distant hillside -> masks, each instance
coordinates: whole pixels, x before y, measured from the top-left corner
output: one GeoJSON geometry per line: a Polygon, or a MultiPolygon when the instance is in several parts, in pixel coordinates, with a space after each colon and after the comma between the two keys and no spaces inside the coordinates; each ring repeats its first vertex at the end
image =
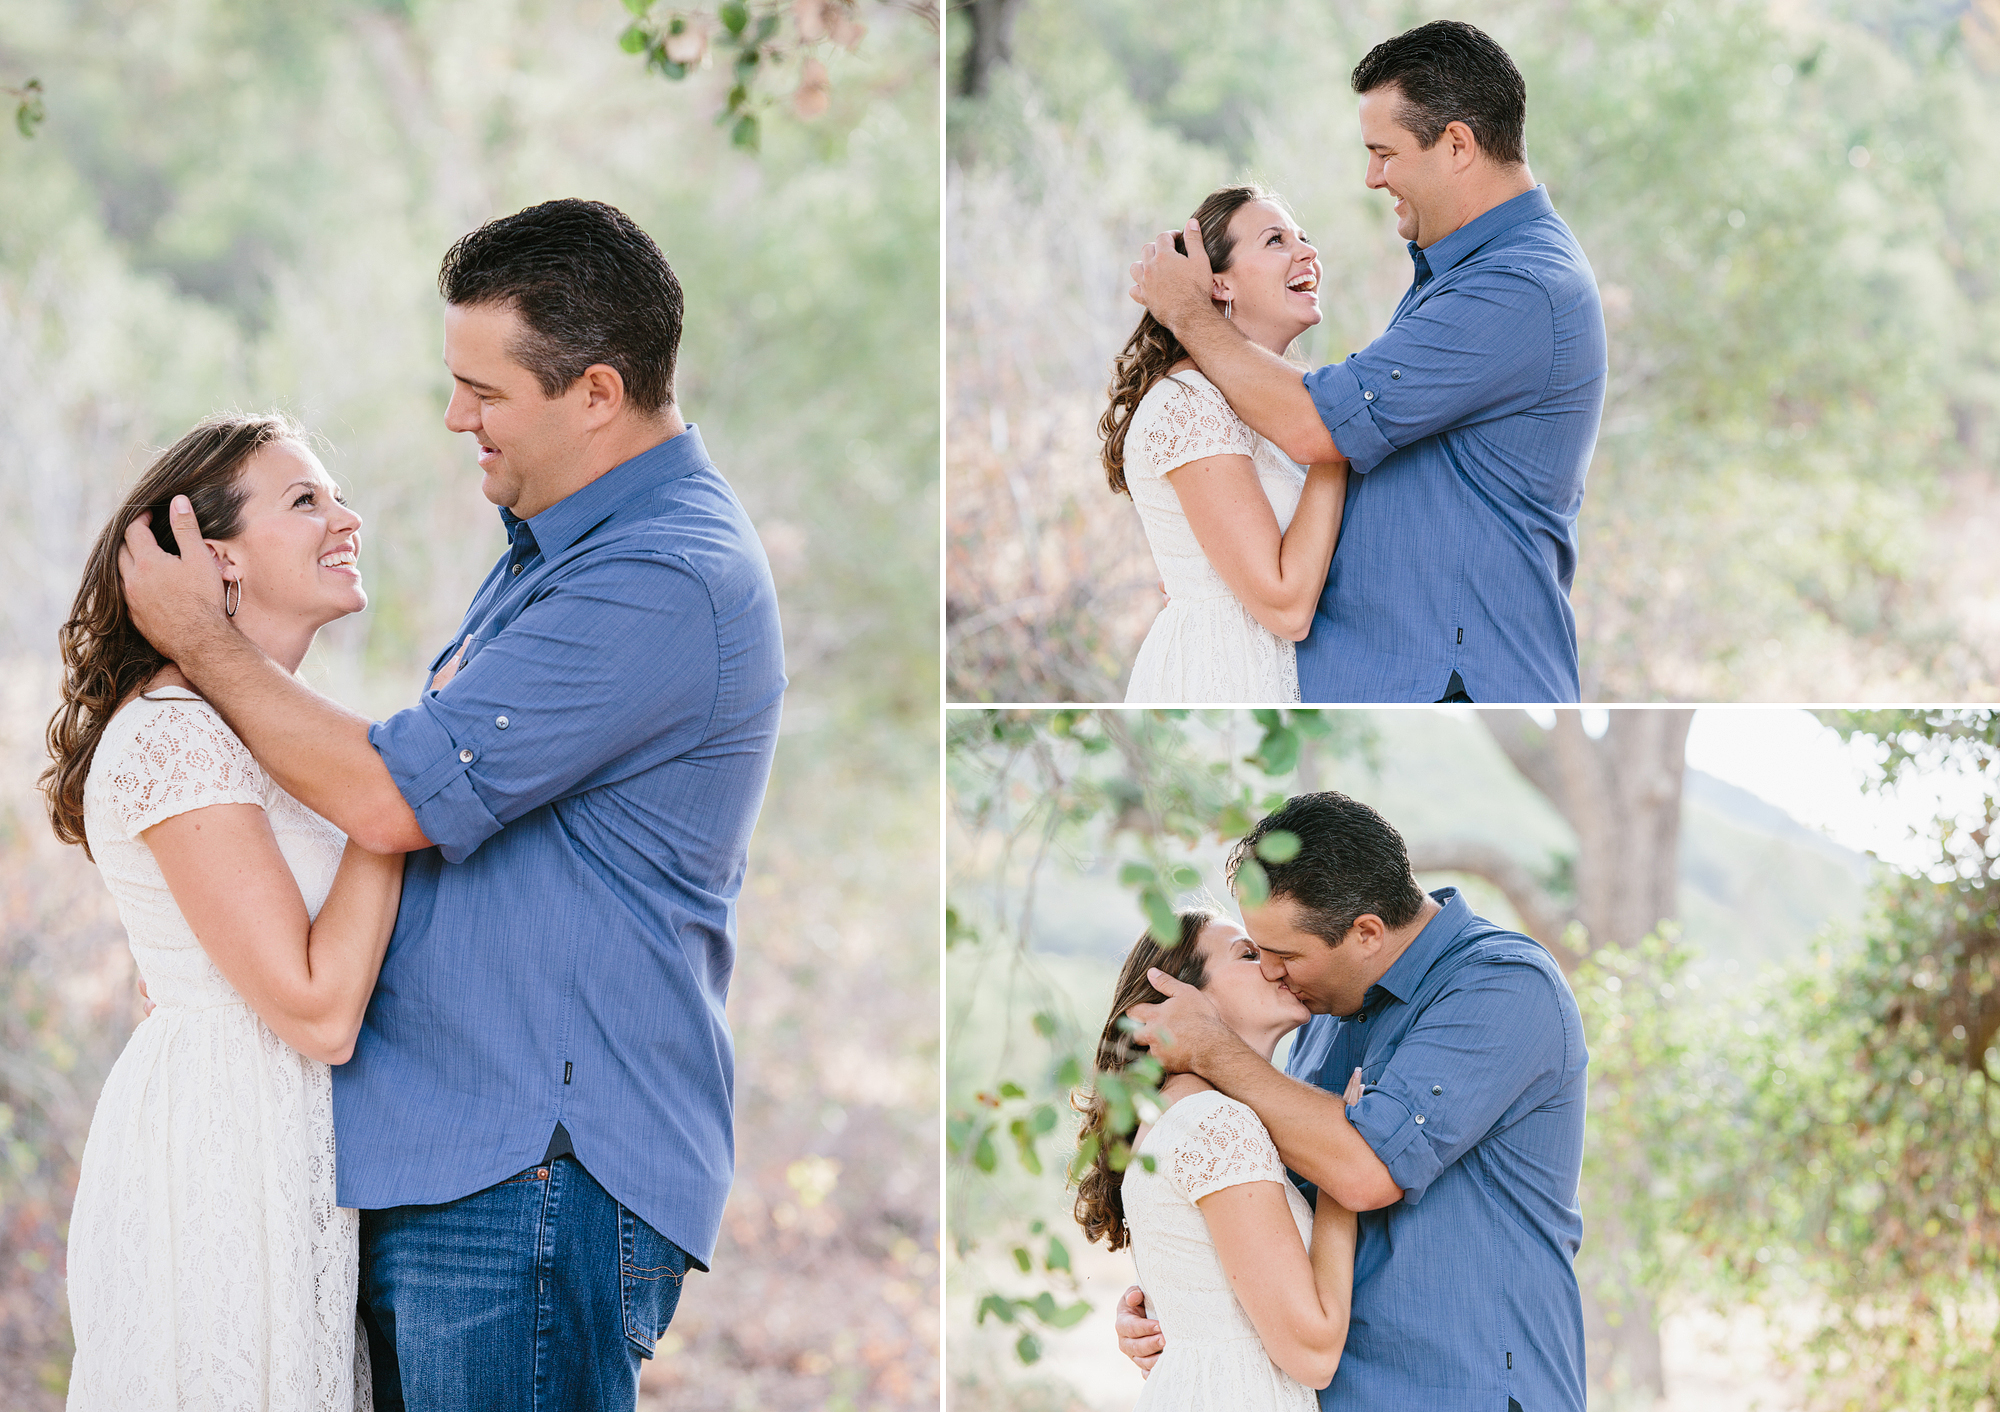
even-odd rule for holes
{"type": "MultiPolygon", "coordinates": [[[[1684,936],[1714,960],[1751,966],[1804,954],[1824,925],[1850,926],[1861,917],[1874,860],[1840,846],[1747,791],[1691,769],[1684,786],[1680,903],[1684,936]]],[[[1379,740],[1378,769],[1356,759],[1313,762],[1301,785],[1341,789],[1376,806],[1413,843],[1429,837],[1470,837],[1504,847],[1540,870],[1574,845],[1567,823],[1515,771],[1480,725],[1466,717],[1426,711],[1389,711],[1374,713],[1379,740]]],[[[1036,912],[1038,950],[1114,964],[1142,928],[1134,902],[1115,882],[1116,858],[1083,856],[1071,864],[1058,855],[1044,869],[1036,912]]],[[[1475,906],[1498,921],[1514,920],[1499,893],[1475,880],[1426,877],[1427,886],[1461,883],[1475,906]]],[[[1223,847],[1211,845],[1190,857],[1210,887],[1219,889],[1223,847]]]]}

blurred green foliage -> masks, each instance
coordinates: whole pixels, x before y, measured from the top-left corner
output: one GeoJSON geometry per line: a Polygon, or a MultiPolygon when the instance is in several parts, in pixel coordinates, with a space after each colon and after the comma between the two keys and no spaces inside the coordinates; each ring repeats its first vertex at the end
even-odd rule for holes
{"type": "Polygon", "coordinates": [[[986,97],[951,101],[947,140],[954,237],[949,257],[951,693],[955,699],[1063,699],[1119,683],[1158,600],[1130,509],[1102,488],[1092,433],[1112,355],[1135,322],[1123,270],[1141,242],[1179,223],[1213,185],[1250,176],[1286,194],[1323,253],[1325,322],[1299,345],[1311,362],[1334,362],[1378,335],[1410,277],[1407,255],[1386,224],[1386,197],[1366,190],[1348,71],[1375,42],[1442,13],[1481,25],[1509,49],[1528,82],[1528,160],[1589,255],[1605,301],[1612,378],[1582,516],[1575,592],[1585,700],[1981,699],[2000,678],[1983,615],[2000,592],[1975,526],[2000,496],[2000,297],[1984,274],[2000,256],[2000,195],[1978,135],[2000,118],[2000,43],[1983,43],[1984,6],[1776,6],[1761,0],[1584,0],[1556,7],[1501,0],[1458,6],[1246,0],[1169,11],[1135,0],[1030,1],[986,97]]]}

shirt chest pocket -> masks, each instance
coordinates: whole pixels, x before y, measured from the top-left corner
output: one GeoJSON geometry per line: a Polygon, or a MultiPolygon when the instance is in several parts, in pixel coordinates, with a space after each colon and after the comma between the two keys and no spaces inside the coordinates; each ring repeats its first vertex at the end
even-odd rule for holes
{"type": "Polygon", "coordinates": [[[476,655],[481,639],[475,634],[466,634],[463,638],[446,644],[428,667],[427,691],[434,692],[442,690],[476,655]]]}

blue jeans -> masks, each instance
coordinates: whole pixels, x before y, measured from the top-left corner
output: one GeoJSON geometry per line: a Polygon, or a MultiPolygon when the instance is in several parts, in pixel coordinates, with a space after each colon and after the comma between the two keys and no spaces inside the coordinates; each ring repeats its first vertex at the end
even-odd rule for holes
{"type": "Polygon", "coordinates": [[[361,1212],[361,1303],[373,1367],[375,1405],[383,1412],[599,1412],[635,1406],[639,1367],[671,1320],[687,1268],[687,1254],[613,1199],[573,1158],[564,1157],[454,1202],[361,1212]]]}

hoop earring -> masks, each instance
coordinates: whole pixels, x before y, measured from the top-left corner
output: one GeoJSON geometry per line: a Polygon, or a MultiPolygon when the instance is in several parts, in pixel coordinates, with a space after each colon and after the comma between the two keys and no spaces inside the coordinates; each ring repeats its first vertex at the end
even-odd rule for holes
{"type": "Polygon", "coordinates": [[[1222,314],[1226,321],[1233,321],[1233,299],[1225,301],[1225,305],[1222,314]]]}
{"type": "Polygon", "coordinates": [[[226,616],[233,618],[236,614],[240,605],[241,588],[240,580],[225,581],[224,606],[226,616]]]}

